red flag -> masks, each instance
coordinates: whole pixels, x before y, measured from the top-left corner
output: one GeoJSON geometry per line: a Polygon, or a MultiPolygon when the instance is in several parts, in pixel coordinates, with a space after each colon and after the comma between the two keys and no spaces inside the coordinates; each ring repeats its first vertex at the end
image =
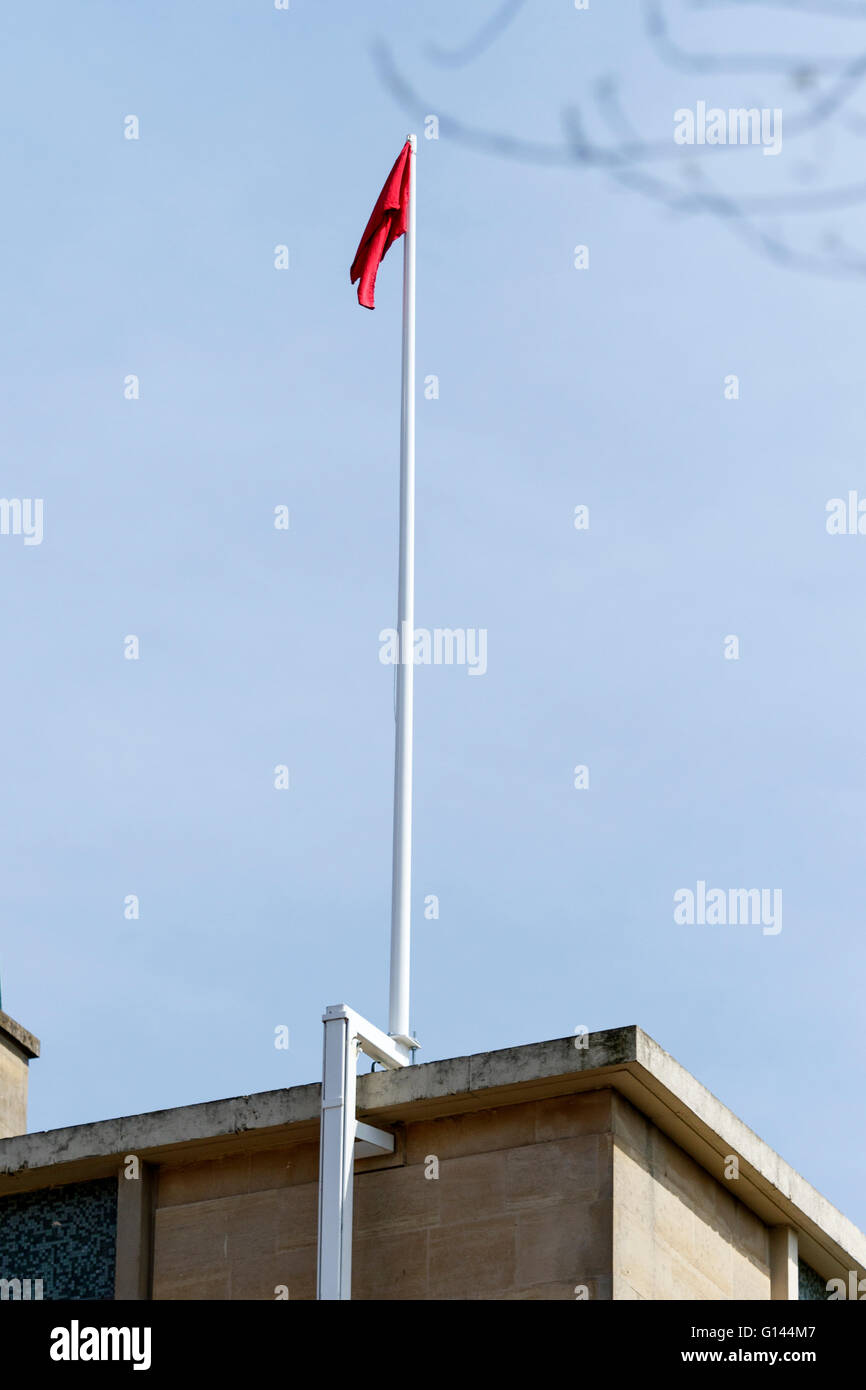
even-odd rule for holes
{"type": "Polygon", "coordinates": [[[389,248],[407,230],[410,191],[411,147],[408,140],[396,161],[381,192],[360,242],[350,272],[351,284],[359,279],[358,302],[364,307],[374,309],[374,292],[378,268],[389,248]]]}

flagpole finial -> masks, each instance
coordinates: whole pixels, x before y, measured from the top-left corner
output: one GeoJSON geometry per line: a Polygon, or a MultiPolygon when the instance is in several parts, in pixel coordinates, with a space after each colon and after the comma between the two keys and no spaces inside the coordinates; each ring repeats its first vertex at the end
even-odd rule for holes
{"type": "Polygon", "coordinates": [[[417,135],[411,133],[407,135],[407,141],[411,148],[413,154],[417,153],[417,135]]]}

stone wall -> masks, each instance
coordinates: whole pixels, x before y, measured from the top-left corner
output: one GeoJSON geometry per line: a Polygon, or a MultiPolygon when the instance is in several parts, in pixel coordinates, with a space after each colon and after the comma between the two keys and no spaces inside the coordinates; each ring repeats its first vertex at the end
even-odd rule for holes
{"type": "Polygon", "coordinates": [[[25,1133],[27,1126],[28,1063],[25,1055],[12,1039],[0,1031],[0,1137],[19,1135],[25,1133]]]}
{"type": "Polygon", "coordinates": [[[614,1220],[613,1229],[613,1295],[614,1299],[685,1300],[765,1300],[770,1298],[769,1229],[735,1196],[736,1180],[724,1187],[617,1093],[612,1104],[614,1220]]]}
{"type": "MultiPolygon", "coordinates": [[[[355,1179],[353,1297],[357,1299],[575,1300],[577,1290],[596,1300],[611,1298],[612,1236],[612,1173],[611,1092],[602,1090],[398,1126],[398,1153],[393,1159],[364,1161],[355,1179]]],[[[154,1297],[158,1299],[274,1299],[277,1286],[286,1286],[290,1299],[314,1299],[316,1269],[318,1146],[312,1143],[203,1163],[161,1168],[158,1181],[154,1255],[154,1297]]]]}

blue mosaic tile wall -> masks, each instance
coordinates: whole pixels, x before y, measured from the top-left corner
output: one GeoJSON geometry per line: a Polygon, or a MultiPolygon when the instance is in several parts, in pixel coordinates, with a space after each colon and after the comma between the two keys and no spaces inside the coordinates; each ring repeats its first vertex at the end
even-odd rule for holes
{"type": "Polygon", "coordinates": [[[799,1259],[799,1299],[813,1301],[829,1300],[829,1295],[825,1281],[805,1261],[799,1259]]]}
{"type": "Polygon", "coordinates": [[[117,1181],[114,1177],[0,1198],[0,1279],[43,1279],[43,1300],[113,1300],[114,1294],[117,1181]]]}

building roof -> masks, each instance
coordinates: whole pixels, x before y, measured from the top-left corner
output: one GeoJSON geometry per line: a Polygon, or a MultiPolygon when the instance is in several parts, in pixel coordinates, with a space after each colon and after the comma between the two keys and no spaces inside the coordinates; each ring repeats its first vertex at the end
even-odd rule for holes
{"type": "MultiPolygon", "coordinates": [[[[370,1072],[358,1077],[358,1116],[379,1126],[520,1103],[535,1099],[609,1087],[621,1093],[708,1172],[724,1183],[726,1163],[733,1154],[739,1161],[738,1197],[769,1226],[786,1225],[797,1228],[801,1256],[826,1279],[852,1269],[866,1276],[866,1236],[639,1027],[632,1026],[422,1064],[400,1070],[370,1072]]],[[[181,1163],[318,1138],[320,1085],[316,1083],[18,1136],[0,1140],[0,1195],[116,1173],[121,1157],[132,1152],[145,1161],[181,1163]]]]}
{"type": "Polygon", "coordinates": [[[40,1044],[38,1039],[24,1028],[13,1018],[0,1009],[0,1039],[13,1043],[16,1048],[23,1052],[27,1059],[38,1058],[40,1054],[40,1044]]]}

